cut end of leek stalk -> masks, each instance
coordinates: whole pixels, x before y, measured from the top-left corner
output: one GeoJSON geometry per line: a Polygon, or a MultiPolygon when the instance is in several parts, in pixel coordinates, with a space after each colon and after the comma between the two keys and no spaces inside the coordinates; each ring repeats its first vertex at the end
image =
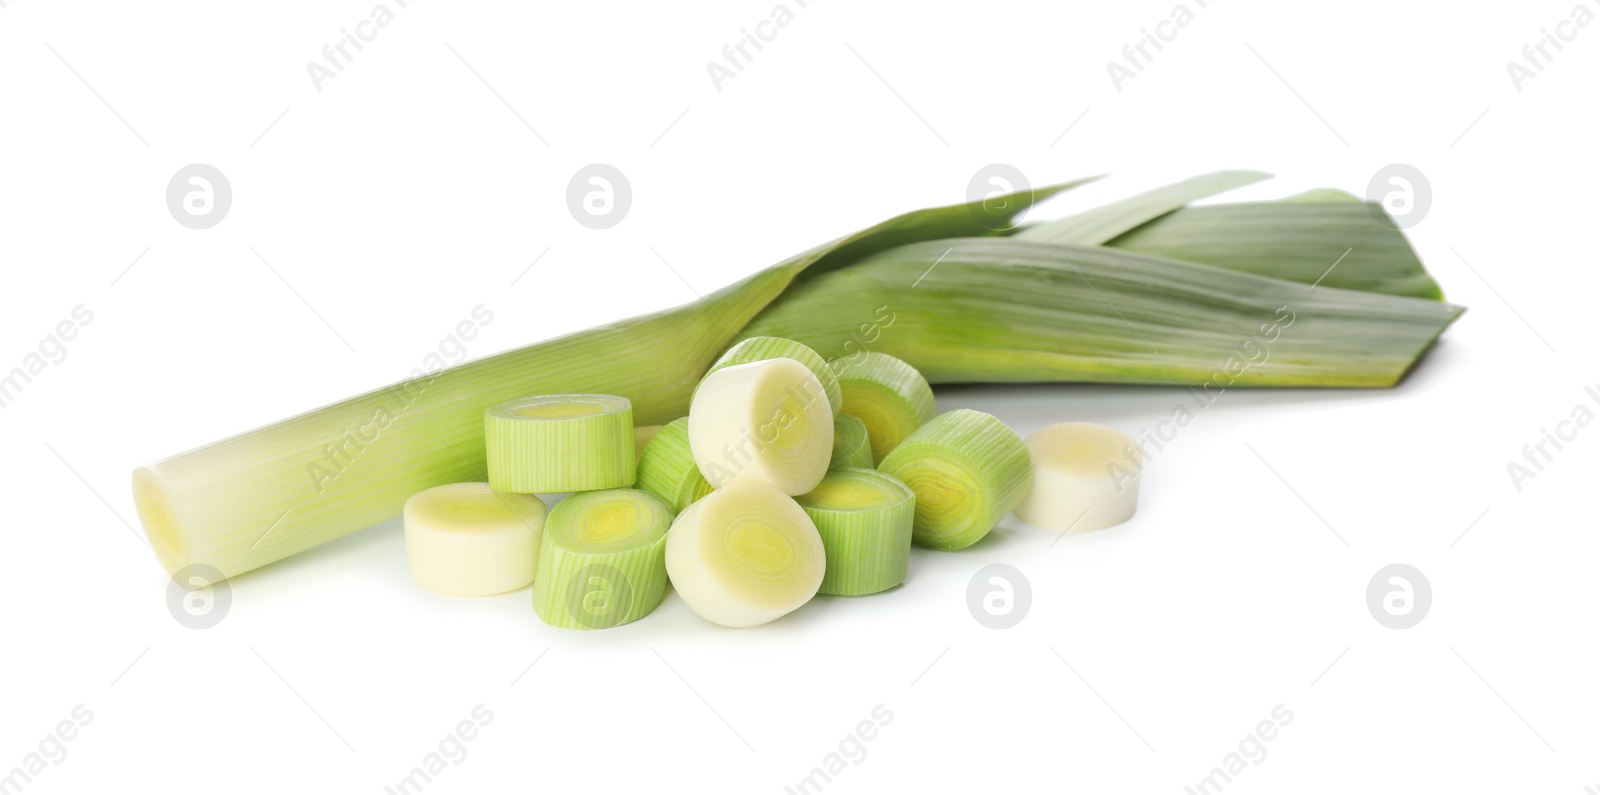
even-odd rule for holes
{"type": "Polygon", "coordinates": [[[832,368],[826,360],[812,349],[796,341],[780,337],[760,336],[745,339],[729,348],[708,370],[707,375],[728,366],[777,358],[792,359],[807,367],[818,380],[828,400],[831,411],[836,415],[841,409],[840,385],[832,368]]]}
{"type": "Polygon", "coordinates": [[[665,500],[676,514],[697,500],[711,493],[712,488],[700,471],[691,451],[688,434],[688,418],[680,418],[664,426],[644,449],[637,467],[637,487],[665,500]]]}
{"type": "Polygon", "coordinates": [[[1033,468],[1032,487],[1015,510],[1018,519],[1038,527],[1059,531],[1101,529],[1122,523],[1132,517],[1137,507],[1143,454],[1132,440],[1115,429],[1089,422],[1069,422],[1048,426],[1030,435],[1026,441],[1033,468]]]}
{"type": "Polygon", "coordinates": [[[897,358],[877,351],[834,361],[843,397],[844,411],[862,420],[867,429],[874,461],[879,463],[897,445],[919,427],[933,418],[936,410],[934,395],[928,382],[914,367],[897,358]]]}
{"type": "Polygon", "coordinates": [[[875,463],[866,426],[860,419],[850,414],[842,412],[835,417],[833,451],[830,465],[831,469],[850,468],[873,468],[875,463]]]}
{"type": "Polygon", "coordinates": [[[490,484],[496,491],[519,493],[562,493],[629,486],[635,482],[635,457],[631,402],[626,398],[611,395],[568,394],[527,397],[502,403],[487,409],[485,423],[487,464],[490,484]]]}
{"type": "Polygon", "coordinates": [[[1031,477],[1031,464],[1026,446],[1013,430],[992,415],[962,408],[939,415],[908,437],[885,458],[878,469],[899,479],[916,493],[913,542],[921,547],[949,550],[967,548],[987,534],[1028,493],[1031,477]]]}
{"type": "Polygon", "coordinates": [[[636,489],[612,489],[575,494],[556,504],[545,527],[532,603],[541,619],[554,626],[571,629],[596,629],[612,627],[637,620],[653,611],[663,599],[667,576],[664,557],[667,532],[673,519],[670,507],[658,497],[636,489]]]}
{"type": "Polygon", "coordinates": [[[446,595],[468,597],[498,594],[523,588],[533,581],[539,552],[541,529],[546,521],[546,506],[537,498],[529,495],[497,493],[487,483],[456,483],[432,488],[414,495],[404,504],[403,517],[408,562],[413,579],[426,589],[446,595]]]}
{"type": "Polygon", "coordinates": [[[915,495],[907,486],[892,476],[870,469],[831,469],[815,490],[795,498],[817,527],[826,552],[826,570],[818,592],[836,595],[863,595],[884,591],[903,582],[908,572],[914,517],[915,495]]]}
{"type": "Polygon", "coordinates": [[[770,485],[789,495],[808,493],[822,479],[832,454],[833,415],[821,384],[808,368],[793,359],[777,358],[729,366],[711,373],[700,384],[691,402],[688,426],[690,446],[701,473],[715,489],[734,482],[756,482],[770,485]]]}
{"type": "Polygon", "coordinates": [[[824,577],[827,554],[814,522],[793,498],[770,486],[753,482],[734,482],[693,504],[676,518],[669,533],[666,548],[666,567],[675,590],[698,615],[725,627],[749,627],[768,623],[802,606],[816,594],[824,577]]]}

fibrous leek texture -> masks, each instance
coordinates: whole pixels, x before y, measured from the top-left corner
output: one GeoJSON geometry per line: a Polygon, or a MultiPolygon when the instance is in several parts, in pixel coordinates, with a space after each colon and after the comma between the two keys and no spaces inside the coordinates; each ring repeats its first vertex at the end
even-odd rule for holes
{"type": "MultiPolygon", "coordinates": [[[[240,574],[398,515],[406,497],[437,485],[485,479],[484,408],[526,394],[609,393],[630,399],[636,424],[654,424],[685,416],[693,388],[717,357],[742,336],[791,336],[829,359],[879,348],[905,359],[935,381],[1109,380],[1206,385],[1229,362],[1236,332],[1257,329],[1256,314],[1284,288],[1276,280],[1195,266],[1136,267],[1137,280],[1173,275],[1179,284],[1149,288],[1179,298],[1165,321],[1143,321],[1179,342],[1177,364],[1167,364],[1101,321],[1105,310],[1059,309],[1026,293],[1027,285],[1044,286],[1051,296],[1076,295],[1049,266],[1016,266],[1002,250],[998,260],[933,265],[947,248],[966,250],[967,242],[901,250],[895,257],[922,270],[908,278],[880,259],[869,274],[856,274],[865,260],[906,244],[992,235],[1010,225],[997,222],[995,205],[1013,215],[1077,182],[994,200],[912,212],[810,250],[683,307],[607,325],[417,377],[139,468],[133,475],[134,501],[158,559],[170,574],[191,563],[208,563],[227,577],[240,574]],[[926,299],[953,274],[972,280],[970,297],[948,300],[947,311],[982,337],[947,347],[948,335],[929,327],[940,307],[926,299]],[[857,285],[876,293],[876,302],[851,297],[857,285]],[[815,316],[803,324],[796,313],[807,304],[815,316]],[[1246,293],[1234,301],[1225,294],[1236,286],[1246,293]],[[1005,318],[1021,321],[1008,333],[1005,318]],[[907,290],[921,272],[925,281],[907,290]]],[[[1296,327],[1295,361],[1275,347],[1270,366],[1252,367],[1235,384],[1391,385],[1460,310],[1435,303],[1431,314],[1395,299],[1320,288],[1284,294],[1318,321],[1296,327]],[[1374,326],[1365,336],[1353,328],[1361,322],[1374,326]],[[1353,321],[1327,315],[1350,310],[1353,321]]]]}

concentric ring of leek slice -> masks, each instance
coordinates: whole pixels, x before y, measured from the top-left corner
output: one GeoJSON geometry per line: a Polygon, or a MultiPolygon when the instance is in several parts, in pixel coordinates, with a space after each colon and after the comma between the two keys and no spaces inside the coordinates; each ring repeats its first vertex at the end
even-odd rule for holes
{"type": "Polygon", "coordinates": [[[826,552],[826,572],[818,592],[839,595],[862,595],[880,592],[900,584],[907,577],[915,513],[915,495],[910,488],[892,476],[870,469],[831,469],[816,489],[795,499],[816,524],[826,552]]]}
{"type": "Polygon", "coordinates": [[[634,484],[636,463],[631,404],[626,398],[611,395],[565,394],[533,396],[505,402],[487,409],[485,421],[485,443],[490,485],[497,491],[519,493],[561,493],[628,486],[634,484]]]}
{"type": "Polygon", "coordinates": [[[697,466],[714,489],[733,482],[756,482],[770,485],[789,495],[808,493],[822,479],[832,455],[833,417],[821,384],[808,368],[793,359],[778,358],[733,365],[712,372],[701,382],[692,399],[688,420],[688,438],[697,466]]]}
{"type": "Polygon", "coordinates": [[[935,549],[961,549],[976,543],[1024,498],[1031,480],[1031,465],[1027,448],[1013,430],[990,414],[964,409],[943,413],[910,435],[887,456],[878,469],[897,478],[917,493],[913,543],[935,549]]]}
{"type": "Polygon", "coordinates": [[[664,556],[667,532],[673,519],[670,507],[657,496],[635,489],[613,489],[573,494],[555,505],[546,524],[533,595],[533,606],[542,620],[554,626],[571,629],[596,629],[612,627],[640,619],[655,609],[662,600],[667,579],[664,556]]]}
{"type": "Polygon", "coordinates": [[[812,520],[793,498],[768,485],[751,482],[734,482],[692,504],[675,519],[667,541],[666,566],[676,593],[700,616],[726,627],[748,627],[767,623],[800,607],[816,594],[825,574],[826,556],[823,542],[812,520]]]}
{"type": "Polygon", "coordinates": [[[541,531],[546,519],[546,507],[536,496],[496,493],[485,483],[456,483],[428,489],[409,498],[402,509],[408,562],[413,579],[428,590],[452,596],[486,596],[527,587],[535,575],[541,531]]]}
{"type": "Polygon", "coordinates": [[[1032,489],[1014,511],[1020,520],[1036,526],[1058,531],[1103,529],[1127,521],[1136,512],[1142,466],[1142,452],[1126,435],[1107,426],[1085,422],[1069,422],[1048,426],[1031,434],[1026,441],[1033,467],[1032,489]]]}
{"type": "Polygon", "coordinates": [[[930,385],[920,373],[904,361],[884,353],[869,352],[833,361],[833,366],[840,383],[844,412],[857,417],[865,424],[871,444],[874,461],[880,463],[895,446],[935,415],[935,400],[930,385]]]}

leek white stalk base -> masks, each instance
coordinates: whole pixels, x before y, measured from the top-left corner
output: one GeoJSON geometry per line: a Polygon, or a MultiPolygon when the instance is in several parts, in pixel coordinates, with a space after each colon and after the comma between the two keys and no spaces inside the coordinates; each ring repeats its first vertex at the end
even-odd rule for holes
{"type": "Polygon", "coordinates": [[[689,412],[688,432],[691,449],[700,471],[715,489],[734,482],[760,482],[791,495],[807,493],[821,481],[833,452],[833,414],[822,385],[807,367],[792,359],[778,358],[728,366],[708,374],[695,392],[689,412]]]}
{"type": "Polygon", "coordinates": [[[816,594],[825,574],[826,556],[823,542],[813,521],[794,499],[769,485],[752,482],[733,482],[691,505],[673,523],[666,545],[666,567],[675,590],[698,615],[726,627],[749,627],[768,623],[802,606],[816,594]]]}

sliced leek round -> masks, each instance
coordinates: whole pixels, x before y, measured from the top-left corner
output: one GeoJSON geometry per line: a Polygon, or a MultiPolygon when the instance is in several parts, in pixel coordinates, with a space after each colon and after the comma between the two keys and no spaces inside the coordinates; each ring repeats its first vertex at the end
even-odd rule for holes
{"type": "Polygon", "coordinates": [[[631,402],[626,398],[610,395],[586,394],[539,395],[508,401],[492,407],[486,411],[485,438],[489,483],[497,491],[519,493],[563,493],[629,486],[635,482],[635,457],[631,402]]]}
{"type": "Polygon", "coordinates": [[[816,526],[826,551],[826,571],[818,592],[837,595],[861,595],[881,592],[902,583],[907,577],[913,530],[915,494],[904,484],[892,476],[871,469],[847,468],[830,470],[815,490],[795,498],[816,526]]]}
{"type": "Polygon", "coordinates": [[[732,346],[712,365],[707,374],[732,365],[778,358],[786,358],[796,360],[812,372],[822,386],[832,412],[837,415],[841,406],[840,386],[832,368],[826,360],[812,349],[798,342],[781,337],[759,336],[745,339],[732,346]]]}
{"type": "Polygon", "coordinates": [[[883,353],[867,352],[849,358],[836,360],[833,364],[839,380],[843,402],[843,411],[861,419],[866,426],[875,463],[880,462],[897,444],[935,416],[935,399],[929,383],[914,367],[899,359],[883,353]]]}
{"type": "Polygon", "coordinates": [[[653,494],[667,502],[676,514],[713,490],[701,473],[691,451],[688,438],[689,419],[681,418],[664,425],[644,449],[637,465],[637,488],[653,494]]]}
{"type": "Polygon", "coordinates": [[[728,485],[689,506],[674,521],[666,543],[666,567],[675,590],[696,613],[710,621],[726,627],[748,627],[768,623],[802,606],[816,594],[825,574],[826,552],[815,524],[793,498],[766,484],[739,481],[728,485]]]}
{"type": "Polygon", "coordinates": [[[1026,441],[1033,468],[1032,487],[1015,511],[1018,518],[1032,525],[1057,531],[1101,529],[1125,522],[1134,515],[1137,505],[1143,454],[1128,436],[1112,428],[1090,422],[1069,422],[1048,426],[1031,434],[1026,441]]]}
{"type": "Polygon", "coordinates": [[[978,541],[1021,501],[1030,487],[1031,467],[1028,449],[1014,431],[992,415],[962,408],[939,415],[906,438],[882,462],[878,469],[899,479],[916,493],[913,543],[935,549],[963,549],[978,541]]]}
{"type": "Polygon", "coordinates": [[[409,569],[414,580],[428,590],[452,596],[485,596],[521,589],[533,580],[539,555],[541,531],[546,521],[546,506],[535,496],[494,492],[487,483],[456,483],[430,488],[407,499],[402,512],[409,569]]]}
{"type": "Polygon", "coordinates": [[[833,450],[829,468],[873,468],[875,464],[866,426],[860,419],[842,412],[835,417],[833,450]]]}
{"type": "Polygon", "coordinates": [[[662,600],[667,579],[664,557],[667,532],[673,519],[670,507],[654,495],[635,489],[612,489],[573,494],[555,505],[546,524],[533,591],[533,606],[543,622],[566,629],[596,629],[613,627],[639,619],[654,610],[662,600]]]}
{"type": "Polygon", "coordinates": [[[819,380],[807,367],[791,358],[776,358],[728,366],[710,373],[700,384],[692,399],[688,420],[688,436],[693,456],[702,474],[714,489],[735,482],[756,482],[770,485],[789,495],[808,493],[822,479],[832,455],[833,415],[819,380]]]}

